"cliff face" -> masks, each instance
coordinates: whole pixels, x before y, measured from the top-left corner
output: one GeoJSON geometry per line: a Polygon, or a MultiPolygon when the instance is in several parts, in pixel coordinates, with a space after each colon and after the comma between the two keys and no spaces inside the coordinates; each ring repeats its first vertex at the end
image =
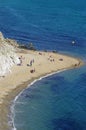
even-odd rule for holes
{"type": "Polygon", "coordinates": [[[11,40],[8,40],[4,38],[1,32],[0,33],[0,76],[4,76],[5,74],[10,72],[11,71],[11,67],[15,64],[19,64],[20,62],[18,56],[16,54],[15,49],[16,51],[15,47],[10,44],[11,40]]]}

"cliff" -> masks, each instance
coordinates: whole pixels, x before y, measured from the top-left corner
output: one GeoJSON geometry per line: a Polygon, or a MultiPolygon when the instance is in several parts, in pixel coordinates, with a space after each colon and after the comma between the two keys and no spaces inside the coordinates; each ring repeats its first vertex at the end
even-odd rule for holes
{"type": "Polygon", "coordinates": [[[8,73],[11,72],[11,67],[15,64],[19,64],[20,62],[18,56],[17,56],[15,51],[16,51],[17,44],[14,40],[6,39],[4,37],[2,33],[0,31],[0,76],[5,76],[7,72],[8,73]]]}

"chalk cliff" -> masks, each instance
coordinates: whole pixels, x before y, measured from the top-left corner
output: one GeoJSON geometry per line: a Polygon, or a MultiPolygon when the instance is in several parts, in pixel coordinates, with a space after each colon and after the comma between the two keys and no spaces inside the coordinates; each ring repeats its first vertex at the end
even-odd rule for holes
{"type": "Polygon", "coordinates": [[[17,57],[15,50],[16,52],[16,47],[15,46],[17,46],[16,42],[12,40],[4,38],[3,34],[0,32],[0,76],[6,76],[4,75],[10,72],[11,72],[11,67],[15,64],[19,64],[20,62],[18,56],[17,57]],[[14,46],[12,45],[13,43],[14,45],[14,46]]]}

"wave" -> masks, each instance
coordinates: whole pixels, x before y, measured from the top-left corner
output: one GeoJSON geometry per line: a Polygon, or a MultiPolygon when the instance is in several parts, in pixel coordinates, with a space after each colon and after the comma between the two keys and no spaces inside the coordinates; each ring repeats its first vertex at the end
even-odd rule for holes
{"type": "Polygon", "coordinates": [[[17,128],[15,126],[14,120],[15,116],[15,112],[14,108],[17,100],[22,93],[28,88],[32,86],[32,85],[38,81],[39,81],[45,78],[53,75],[67,70],[68,69],[62,69],[64,70],[60,70],[56,72],[54,72],[50,74],[48,74],[39,78],[40,79],[36,79],[32,82],[24,89],[15,97],[12,104],[10,108],[11,112],[10,116],[9,114],[10,119],[8,123],[11,128],[12,126],[12,130],[17,130],[17,128]]]}

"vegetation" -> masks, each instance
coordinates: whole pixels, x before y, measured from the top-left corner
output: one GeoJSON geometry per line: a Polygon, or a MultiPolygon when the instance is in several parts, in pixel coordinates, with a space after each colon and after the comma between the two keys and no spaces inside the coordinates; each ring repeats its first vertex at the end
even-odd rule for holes
{"type": "Polygon", "coordinates": [[[32,50],[36,51],[36,50],[35,46],[31,43],[27,44],[21,44],[20,43],[19,48],[32,50]]]}
{"type": "Polygon", "coordinates": [[[55,50],[51,51],[54,53],[57,53],[57,51],[55,50]]]}
{"type": "Polygon", "coordinates": [[[49,52],[46,50],[44,50],[44,52],[49,52]]]}

